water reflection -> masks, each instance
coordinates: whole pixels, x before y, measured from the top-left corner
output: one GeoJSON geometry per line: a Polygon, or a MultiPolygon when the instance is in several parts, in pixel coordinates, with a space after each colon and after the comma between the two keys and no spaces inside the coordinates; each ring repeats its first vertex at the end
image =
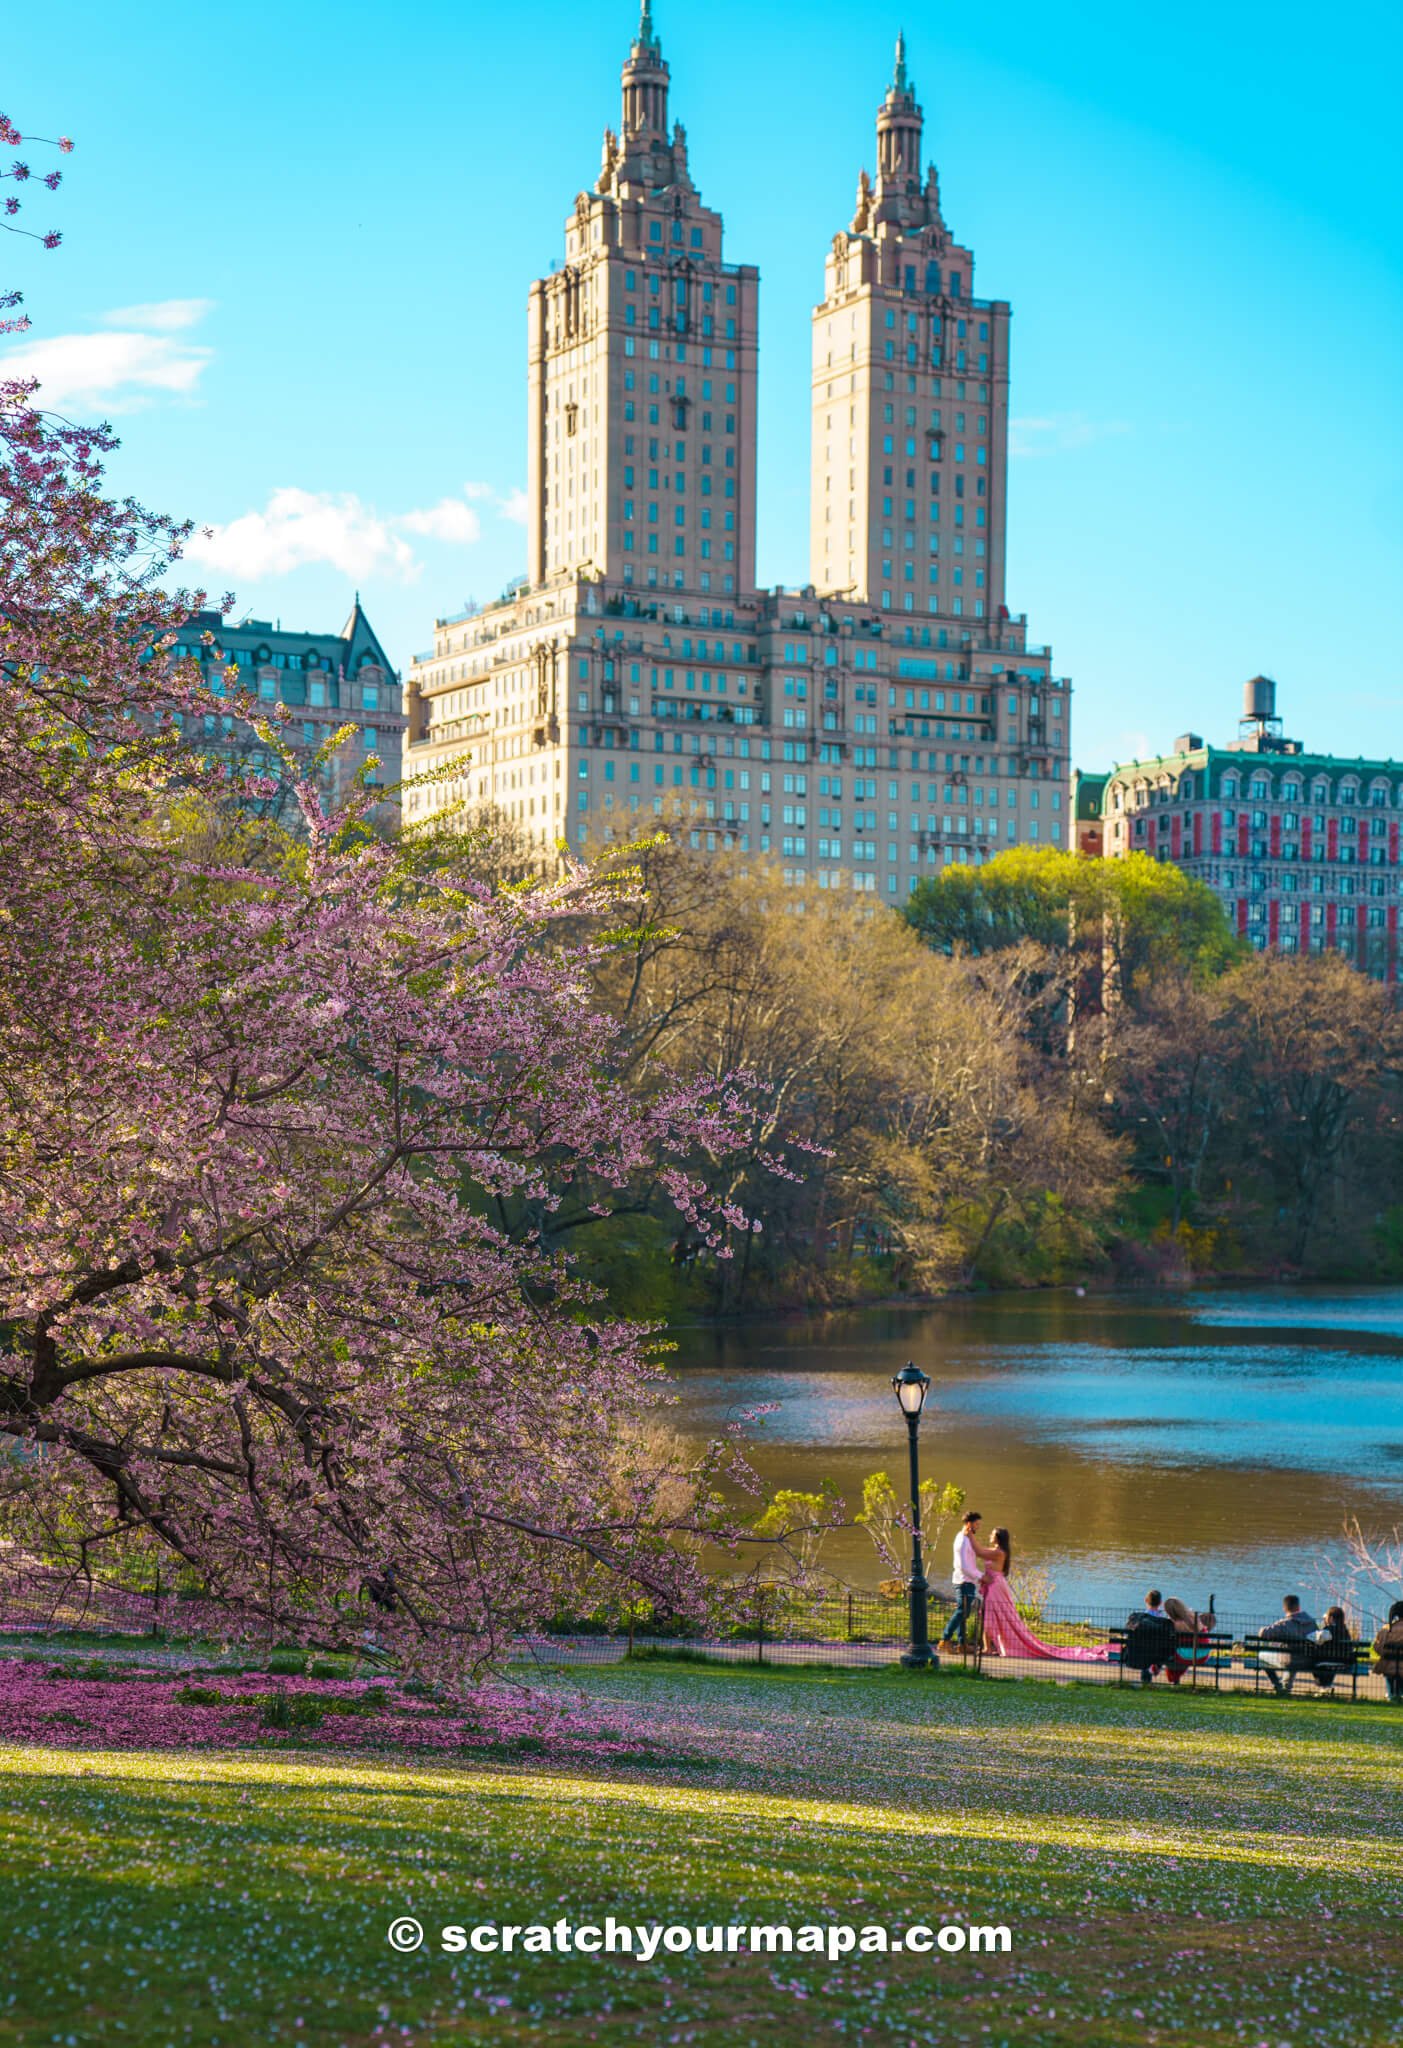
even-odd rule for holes
{"type": "MultiPolygon", "coordinates": [[[[814,1487],[825,1476],[855,1501],[865,1474],[880,1467],[900,1475],[901,1431],[889,1377],[909,1355],[933,1380],[922,1429],[924,1471],[959,1482],[989,1520],[1007,1520],[1024,1550],[1054,1573],[1058,1599],[1091,1605],[1138,1601],[1151,1581],[1197,1602],[1215,1592],[1220,1607],[1270,1614],[1292,1586],[1319,1600],[1330,1584],[1323,1556],[1340,1552],[1341,1522],[1352,1512],[1379,1526],[1403,1517],[1403,1290],[1259,1290],[1168,1296],[1013,1295],[919,1310],[883,1309],[803,1321],[677,1332],[682,1427],[709,1434],[741,1406],[775,1400],[780,1409],[756,1427],[756,1465],[771,1482],[814,1487]]],[[[858,1584],[877,1576],[870,1546],[860,1533],[834,1538],[828,1561],[858,1584]]]]}

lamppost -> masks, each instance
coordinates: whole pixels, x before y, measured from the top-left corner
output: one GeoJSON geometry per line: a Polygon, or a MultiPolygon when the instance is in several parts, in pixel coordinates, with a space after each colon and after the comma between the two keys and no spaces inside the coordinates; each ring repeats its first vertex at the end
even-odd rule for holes
{"type": "Polygon", "coordinates": [[[910,1362],[893,1378],[892,1385],[907,1423],[908,1432],[912,1521],[912,1564],[909,1582],[910,1644],[900,1661],[908,1669],[939,1669],[939,1659],[928,1638],[928,1585],[923,1568],[920,1516],[920,1496],[917,1435],[920,1417],[930,1382],[929,1377],[910,1362]]]}

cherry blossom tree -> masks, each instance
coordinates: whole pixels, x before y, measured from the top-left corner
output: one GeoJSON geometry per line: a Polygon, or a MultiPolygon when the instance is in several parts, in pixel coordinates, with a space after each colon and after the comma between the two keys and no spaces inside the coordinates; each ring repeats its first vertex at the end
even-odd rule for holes
{"type": "Polygon", "coordinates": [[[431,855],[370,830],[366,787],[333,814],[288,754],[305,833],[278,861],[210,863],[177,828],[180,805],[226,802],[228,771],[182,743],[215,700],[170,650],[203,594],[169,589],[186,528],[103,491],[109,433],[47,417],[32,386],[0,385],[0,1440],[0,1508],[12,1558],[63,1555],[93,1570],[156,1549],[221,1607],[227,1623],[327,1644],[374,1632],[408,1663],[465,1671],[559,1608],[619,1587],[685,1612],[705,1598],[700,1548],[733,1535],[720,1492],[735,1444],[682,1458],[655,1422],[666,1392],[645,1331],[612,1320],[559,1254],[494,1222],[503,1199],[605,1201],[645,1166],[715,1252],[740,1217],[705,1190],[715,1161],[745,1142],[753,1107],[739,1085],[621,1071],[617,1030],[591,1003],[589,980],[624,881],[577,868],[533,886],[495,890],[478,881],[452,835],[436,834],[431,855]]]}

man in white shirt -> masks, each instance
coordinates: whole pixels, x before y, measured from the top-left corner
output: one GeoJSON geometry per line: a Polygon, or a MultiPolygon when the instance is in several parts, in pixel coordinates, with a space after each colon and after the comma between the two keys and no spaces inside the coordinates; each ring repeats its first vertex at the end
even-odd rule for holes
{"type": "Polygon", "coordinates": [[[975,1537],[982,1517],[978,1511],[970,1510],[964,1514],[961,1527],[954,1538],[952,1578],[954,1584],[956,1604],[941,1638],[943,1644],[951,1644],[958,1635],[961,1648],[965,1648],[965,1635],[967,1623],[974,1606],[983,1568],[976,1550],[975,1537]]]}

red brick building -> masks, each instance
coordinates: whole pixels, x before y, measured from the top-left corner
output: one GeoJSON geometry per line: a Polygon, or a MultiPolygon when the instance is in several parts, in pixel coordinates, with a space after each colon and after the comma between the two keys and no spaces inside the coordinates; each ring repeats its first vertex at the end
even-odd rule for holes
{"type": "Polygon", "coordinates": [[[1163,757],[1119,765],[1106,775],[1074,775],[1071,808],[1074,849],[1113,858],[1139,851],[1175,863],[1216,890],[1236,931],[1258,948],[1290,952],[1338,950],[1375,977],[1397,979],[1403,812],[1403,763],[1306,753],[1301,742],[1284,737],[1272,680],[1258,676],[1246,685],[1238,740],[1221,747],[1205,745],[1200,736],[1186,733],[1163,757]]]}

